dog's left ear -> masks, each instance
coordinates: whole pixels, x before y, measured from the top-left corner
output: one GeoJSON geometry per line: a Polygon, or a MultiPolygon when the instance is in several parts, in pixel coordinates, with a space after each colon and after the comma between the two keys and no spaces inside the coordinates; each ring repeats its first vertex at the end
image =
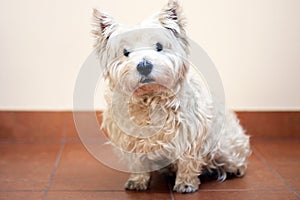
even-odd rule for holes
{"type": "Polygon", "coordinates": [[[185,25],[185,19],[183,16],[181,7],[178,2],[177,0],[169,0],[168,4],[163,8],[159,15],[159,20],[162,25],[166,28],[171,30],[176,34],[183,34],[185,25]]]}

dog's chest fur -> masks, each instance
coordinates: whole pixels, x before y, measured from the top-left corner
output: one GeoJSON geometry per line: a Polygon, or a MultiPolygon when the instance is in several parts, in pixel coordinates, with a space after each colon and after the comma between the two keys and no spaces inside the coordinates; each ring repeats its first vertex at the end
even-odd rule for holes
{"type": "MultiPolygon", "coordinates": [[[[179,108],[176,104],[176,99],[174,95],[170,95],[161,93],[159,94],[148,94],[136,97],[134,96],[131,98],[128,104],[130,119],[136,125],[140,127],[144,127],[151,126],[151,121],[153,116],[152,113],[155,109],[159,109],[163,112],[165,121],[160,129],[149,137],[137,137],[143,135],[143,133],[136,133],[136,137],[125,133],[117,127],[110,115],[104,115],[104,123],[105,127],[110,134],[109,136],[112,143],[122,148],[124,151],[136,153],[147,153],[162,149],[167,145],[169,146],[172,141],[177,133],[178,128],[180,124],[178,117],[178,112],[179,108]]],[[[111,110],[106,111],[111,113],[111,110]]]]}

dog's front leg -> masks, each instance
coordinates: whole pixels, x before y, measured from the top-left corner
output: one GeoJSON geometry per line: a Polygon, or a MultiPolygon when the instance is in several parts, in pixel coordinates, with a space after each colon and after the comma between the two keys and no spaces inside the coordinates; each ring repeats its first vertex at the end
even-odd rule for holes
{"type": "Polygon", "coordinates": [[[199,187],[200,181],[198,177],[200,174],[202,164],[198,161],[196,161],[190,158],[186,159],[180,159],[177,161],[177,165],[178,169],[177,169],[175,185],[173,189],[175,191],[181,193],[189,193],[197,191],[199,187]]]}
{"type": "Polygon", "coordinates": [[[150,173],[132,173],[127,181],[125,185],[125,188],[129,190],[147,190],[149,186],[151,176],[150,173]]]}

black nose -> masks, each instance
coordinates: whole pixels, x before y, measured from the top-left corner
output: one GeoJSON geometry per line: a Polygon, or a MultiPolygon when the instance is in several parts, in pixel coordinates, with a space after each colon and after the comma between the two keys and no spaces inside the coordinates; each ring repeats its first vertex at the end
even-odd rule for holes
{"type": "Polygon", "coordinates": [[[142,75],[147,76],[151,73],[153,66],[151,62],[144,60],[138,64],[137,67],[138,72],[142,75]]]}

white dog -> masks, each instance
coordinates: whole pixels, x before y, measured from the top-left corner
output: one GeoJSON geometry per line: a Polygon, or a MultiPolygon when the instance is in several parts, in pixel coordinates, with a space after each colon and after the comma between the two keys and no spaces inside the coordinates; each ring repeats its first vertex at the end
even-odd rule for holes
{"type": "Polygon", "coordinates": [[[123,157],[132,163],[133,172],[125,185],[126,189],[135,190],[146,190],[149,186],[151,171],[168,165],[170,169],[176,172],[176,178],[174,190],[181,193],[188,193],[196,191],[200,185],[199,175],[206,171],[217,171],[219,180],[225,180],[228,172],[240,177],[244,175],[247,167],[247,159],[250,154],[249,136],[245,134],[234,114],[228,111],[222,112],[213,103],[212,97],[206,93],[204,88],[190,75],[188,62],[189,46],[185,30],[185,25],[180,6],[176,0],[170,0],[163,10],[149,19],[136,26],[131,27],[118,24],[111,16],[94,9],[96,43],[95,47],[98,53],[101,65],[104,69],[104,75],[109,84],[106,94],[108,106],[103,115],[103,122],[102,126],[112,144],[124,152],[123,157]],[[151,124],[154,129],[149,129],[151,124]],[[164,121],[163,125],[158,123],[164,121]],[[128,112],[124,112],[126,108],[128,112]]]}

